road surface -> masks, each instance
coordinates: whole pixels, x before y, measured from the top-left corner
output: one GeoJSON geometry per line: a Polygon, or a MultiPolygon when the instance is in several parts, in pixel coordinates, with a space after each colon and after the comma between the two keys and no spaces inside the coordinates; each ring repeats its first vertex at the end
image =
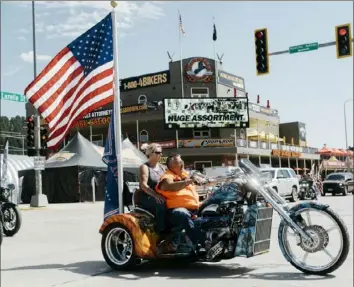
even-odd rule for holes
{"type": "Polygon", "coordinates": [[[328,277],[306,276],[287,263],[279,249],[276,237],[279,218],[275,217],[273,224],[272,238],[273,240],[270,253],[249,259],[239,258],[212,264],[197,263],[186,266],[169,266],[158,264],[152,264],[144,266],[134,272],[121,272],[113,271],[108,267],[103,259],[100,248],[100,241],[101,237],[98,230],[102,222],[103,204],[99,203],[52,205],[45,209],[27,210],[22,211],[23,225],[19,233],[12,238],[5,238],[1,248],[1,287],[50,287],[54,286],[71,287],[106,287],[121,286],[128,287],[157,286],[157,284],[168,284],[169,287],[196,286],[210,287],[215,286],[270,287],[331,287],[335,286],[346,287],[353,287],[353,195],[345,196],[328,196],[320,198],[321,202],[330,204],[333,209],[337,211],[347,224],[351,239],[351,247],[349,257],[341,268],[328,277]]]}

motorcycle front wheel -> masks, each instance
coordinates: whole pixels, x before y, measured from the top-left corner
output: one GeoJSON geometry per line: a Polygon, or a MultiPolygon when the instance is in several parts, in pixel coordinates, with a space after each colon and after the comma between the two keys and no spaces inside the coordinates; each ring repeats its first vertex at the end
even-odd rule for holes
{"type": "Polygon", "coordinates": [[[305,232],[311,237],[311,240],[305,240],[286,223],[282,221],[279,227],[278,234],[279,246],[285,258],[297,269],[307,274],[318,275],[323,276],[333,272],[343,264],[348,256],[350,244],[349,235],[346,226],[340,217],[332,209],[328,208],[322,210],[312,207],[299,210],[295,216],[302,219],[300,224],[305,232]],[[327,218],[332,224],[328,227],[323,227],[327,218]],[[298,257],[295,253],[296,249],[301,252],[298,257]],[[314,217],[309,214],[314,212],[314,217]]]}
{"type": "Polygon", "coordinates": [[[3,231],[6,236],[11,237],[15,235],[19,230],[21,226],[22,222],[22,219],[21,214],[19,208],[15,205],[11,203],[4,203],[2,207],[2,211],[4,220],[3,225],[3,231]]]}

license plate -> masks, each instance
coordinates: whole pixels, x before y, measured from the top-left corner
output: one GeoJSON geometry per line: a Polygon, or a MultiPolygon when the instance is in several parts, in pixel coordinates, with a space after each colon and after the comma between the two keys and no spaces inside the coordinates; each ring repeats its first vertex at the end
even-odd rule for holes
{"type": "Polygon", "coordinates": [[[331,188],[329,188],[328,191],[333,191],[333,189],[331,188]]]}

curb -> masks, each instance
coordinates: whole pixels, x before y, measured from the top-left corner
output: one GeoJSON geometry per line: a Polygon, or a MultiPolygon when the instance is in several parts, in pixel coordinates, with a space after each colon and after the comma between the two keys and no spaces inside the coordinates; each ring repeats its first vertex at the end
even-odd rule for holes
{"type": "Polygon", "coordinates": [[[39,210],[45,210],[48,208],[46,207],[19,207],[19,210],[24,211],[39,210]]]}

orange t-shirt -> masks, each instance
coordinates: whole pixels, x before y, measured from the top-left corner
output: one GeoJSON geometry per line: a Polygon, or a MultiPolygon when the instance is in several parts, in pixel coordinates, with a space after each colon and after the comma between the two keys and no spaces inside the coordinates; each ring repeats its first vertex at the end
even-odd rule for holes
{"type": "Polygon", "coordinates": [[[165,191],[160,189],[160,183],[165,179],[171,178],[175,181],[179,181],[188,176],[187,172],[183,172],[182,178],[168,170],[161,176],[159,184],[156,186],[155,190],[164,197],[166,201],[166,205],[168,209],[177,208],[183,207],[187,209],[194,210],[198,209],[199,205],[199,196],[195,188],[194,184],[190,184],[183,189],[179,191],[165,191]]]}

